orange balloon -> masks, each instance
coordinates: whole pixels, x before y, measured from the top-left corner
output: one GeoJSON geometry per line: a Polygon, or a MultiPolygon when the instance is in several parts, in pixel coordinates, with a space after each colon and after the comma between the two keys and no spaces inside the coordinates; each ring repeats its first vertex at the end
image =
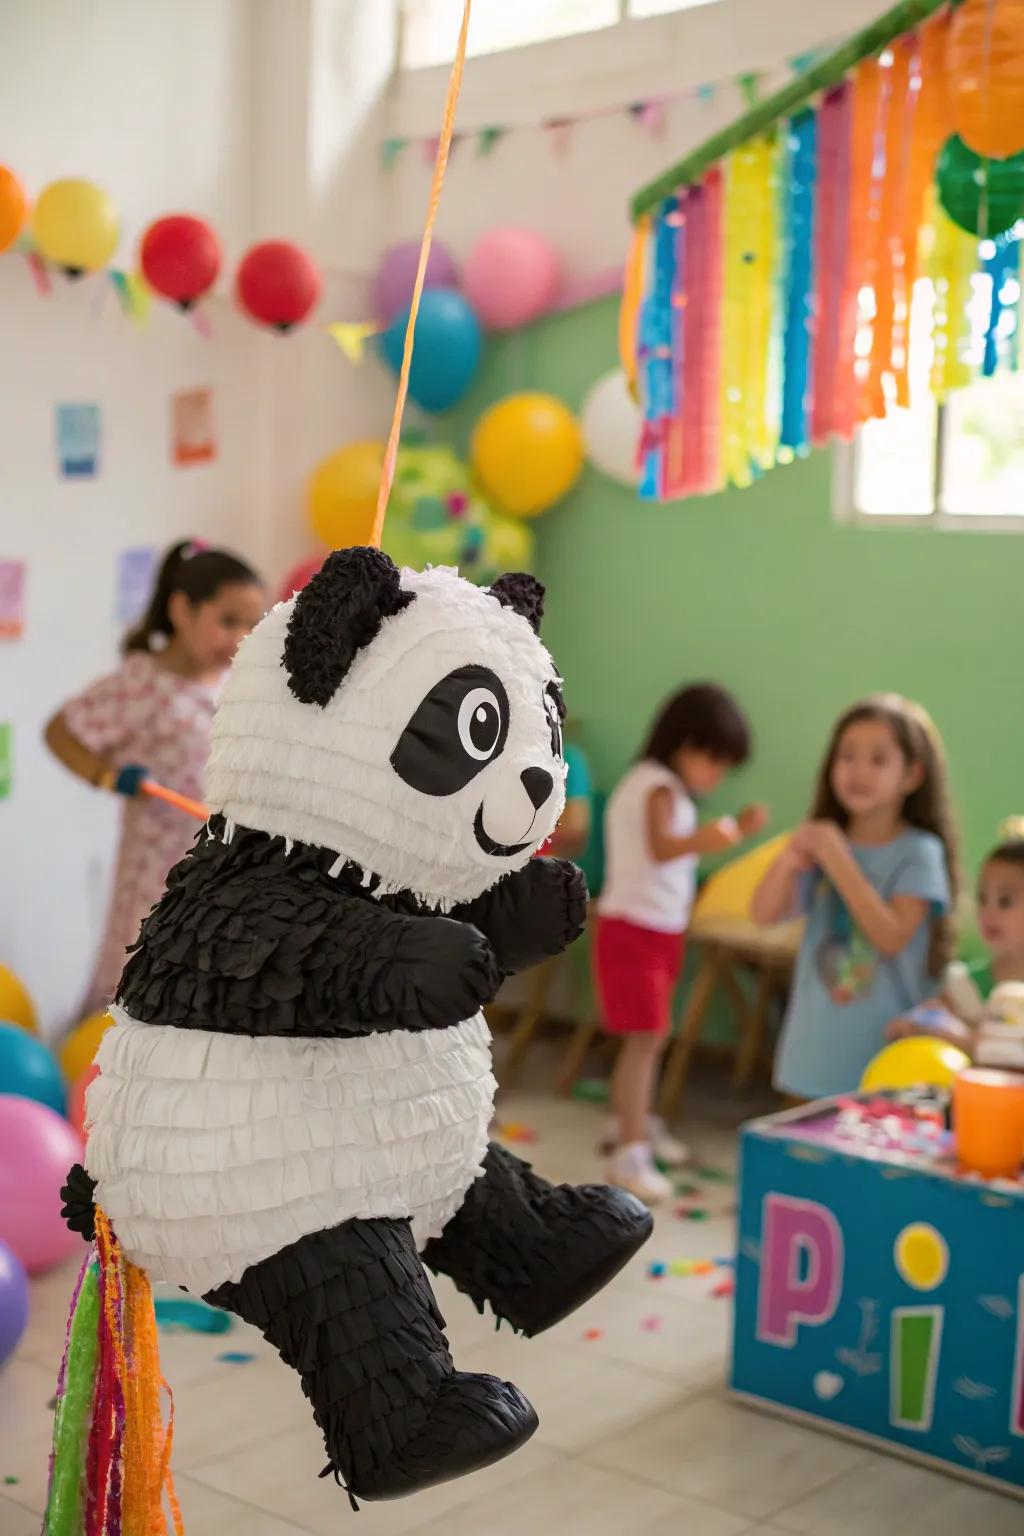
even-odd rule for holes
{"type": "Polygon", "coordinates": [[[982,157],[1005,158],[1024,149],[1024,0],[964,0],[951,17],[948,50],[948,84],[954,128],[969,148],[982,157]]]}
{"type": "Polygon", "coordinates": [[[8,167],[0,165],[0,252],[8,249],[18,237],[26,221],[28,209],[28,200],[22,184],[17,177],[8,167]]]}

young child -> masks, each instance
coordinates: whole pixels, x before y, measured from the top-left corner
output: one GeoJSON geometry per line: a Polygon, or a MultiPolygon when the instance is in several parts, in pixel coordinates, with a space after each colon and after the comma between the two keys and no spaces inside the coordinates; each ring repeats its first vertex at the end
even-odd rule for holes
{"type": "Polygon", "coordinates": [[[655,1166],[655,1156],[669,1164],[685,1161],[687,1152],[650,1113],[657,1070],[671,1021],[671,1002],[682,962],[700,855],[725,850],[762,829],[767,818],[763,807],[749,807],[736,818],[725,816],[699,827],[695,801],[712,792],[730,769],[743,765],[750,753],[750,728],[736,701],[719,686],[704,684],[686,688],[663,705],[637,762],[618,784],[608,803],[605,820],[606,876],[598,907],[595,953],[596,977],[607,1031],[624,1037],[612,1078],[609,1179],[651,1204],[672,1194],[672,1184],[655,1166]]]}
{"type": "Polygon", "coordinates": [[[985,1065],[1000,1065],[1008,1047],[1016,1065],[1020,1065],[1024,1034],[1016,1019],[1020,1015],[1024,980],[1024,840],[1016,836],[1001,843],[987,855],[980,870],[977,897],[978,928],[989,955],[968,965],[955,960],[947,968],[940,995],[892,1022],[886,1036],[891,1040],[922,1033],[949,1039],[985,1065]],[[1016,1022],[1006,1022],[1011,1014],[1016,1022]]]}
{"type": "Polygon", "coordinates": [[[140,795],[140,784],[148,776],[192,798],[202,798],[202,776],[209,750],[211,722],[218,685],[241,639],[256,625],[265,608],[261,581],[249,566],[230,553],[187,541],[171,548],[163,561],[144,618],[124,639],[122,666],[65,704],[46,727],[45,742],[66,767],[93,786],[127,797],[121,839],[104,935],[80,1016],[100,1010],[110,1001],[124,965],[126,947],[135,941],[141,922],[161,895],[168,872],[185,854],[196,836],[197,824],[180,811],[140,795]]]}
{"type": "Polygon", "coordinates": [[[931,995],[950,955],[957,882],[955,846],[942,744],[933,723],[921,707],[894,694],[872,696],[848,710],[836,724],[820,772],[811,820],[802,825],[767,873],[753,900],[754,920],[768,925],[806,912],[807,923],[775,1063],[775,1085],[795,1102],[855,1091],[866,1066],[883,1046],[890,1021],[931,995]]]}

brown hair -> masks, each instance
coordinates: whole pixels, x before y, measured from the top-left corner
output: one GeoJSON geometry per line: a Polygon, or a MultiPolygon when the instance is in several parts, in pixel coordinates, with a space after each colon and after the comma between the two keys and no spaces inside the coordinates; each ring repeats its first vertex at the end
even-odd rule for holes
{"type": "Polygon", "coordinates": [[[958,843],[949,795],[948,772],[944,750],[939,732],[923,707],[894,693],[871,695],[845,711],[834,727],[816,784],[811,813],[813,819],[831,820],[845,829],[850,819],[832,789],[832,773],[840,742],[848,727],[862,721],[879,721],[888,725],[907,765],[919,765],[923,771],[922,783],[906,797],[902,810],[902,818],[909,826],[935,834],[943,844],[950,885],[950,904],[948,912],[933,920],[929,962],[932,975],[938,975],[954,954],[956,909],[960,890],[958,843]]]}
{"type": "Polygon", "coordinates": [[[675,753],[685,746],[700,751],[738,768],[749,759],[751,748],[751,732],[746,717],[735,699],[726,690],[715,684],[703,683],[689,686],[668,699],[662,706],[650,729],[639,759],[650,759],[669,767],[675,753]]]}
{"type": "Polygon", "coordinates": [[[172,546],[163,559],[145,612],[140,620],[126,635],[122,644],[123,654],[150,650],[155,634],[169,639],[174,631],[169,612],[170,598],[180,590],[194,606],[213,599],[222,587],[230,585],[262,585],[260,577],[244,562],[227,551],[205,547],[197,541],[187,540],[172,546]]]}
{"type": "Polygon", "coordinates": [[[982,861],[982,866],[995,862],[1013,865],[1024,868],[1024,839],[1014,838],[1002,842],[988,853],[982,861]]]}

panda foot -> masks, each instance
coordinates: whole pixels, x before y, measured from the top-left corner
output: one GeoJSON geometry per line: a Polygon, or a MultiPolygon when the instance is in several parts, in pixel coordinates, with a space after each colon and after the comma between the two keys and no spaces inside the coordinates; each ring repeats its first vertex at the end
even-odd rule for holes
{"type": "MultiPolygon", "coordinates": [[[[352,1498],[369,1502],[404,1496],[489,1466],[521,1447],[531,1436],[539,1424],[533,1407],[514,1385],[491,1376],[455,1372],[445,1380],[430,1410],[428,1422],[414,1439],[383,1462],[349,1476],[345,1484],[352,1498]]],[[[341,1460],[350,1465],[359,1448],[348,1439],[341,1448],[341,1460]]]]}
{"type": "Polygon", "coordinates": [[[482,1312],[488,1304],[497,1317],[530,1337],[563,1320],[608,1283],[648,1239],[654,1222],[647,1207],[623,1190],[604,1186],[553,1186],[504,1149],[492,1143],[484,1163],[484,1175],[473,1184],[460,1209],[439,1238],[429,1241],[421,1256],[428,1269],[448,1275],[482,1312]]]}

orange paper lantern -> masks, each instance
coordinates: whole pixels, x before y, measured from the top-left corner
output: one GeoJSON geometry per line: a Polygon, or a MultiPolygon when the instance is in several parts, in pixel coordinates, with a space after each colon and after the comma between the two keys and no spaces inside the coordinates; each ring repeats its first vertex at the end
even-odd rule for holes
{"type": "Polygon", "coordinates": [[[965,0],[953,14],[949,32],[948,65],[949,92],[954,127],[968,147],[981,156],[1003,159],[1024,149],[1024,0],[965,0]]]}

